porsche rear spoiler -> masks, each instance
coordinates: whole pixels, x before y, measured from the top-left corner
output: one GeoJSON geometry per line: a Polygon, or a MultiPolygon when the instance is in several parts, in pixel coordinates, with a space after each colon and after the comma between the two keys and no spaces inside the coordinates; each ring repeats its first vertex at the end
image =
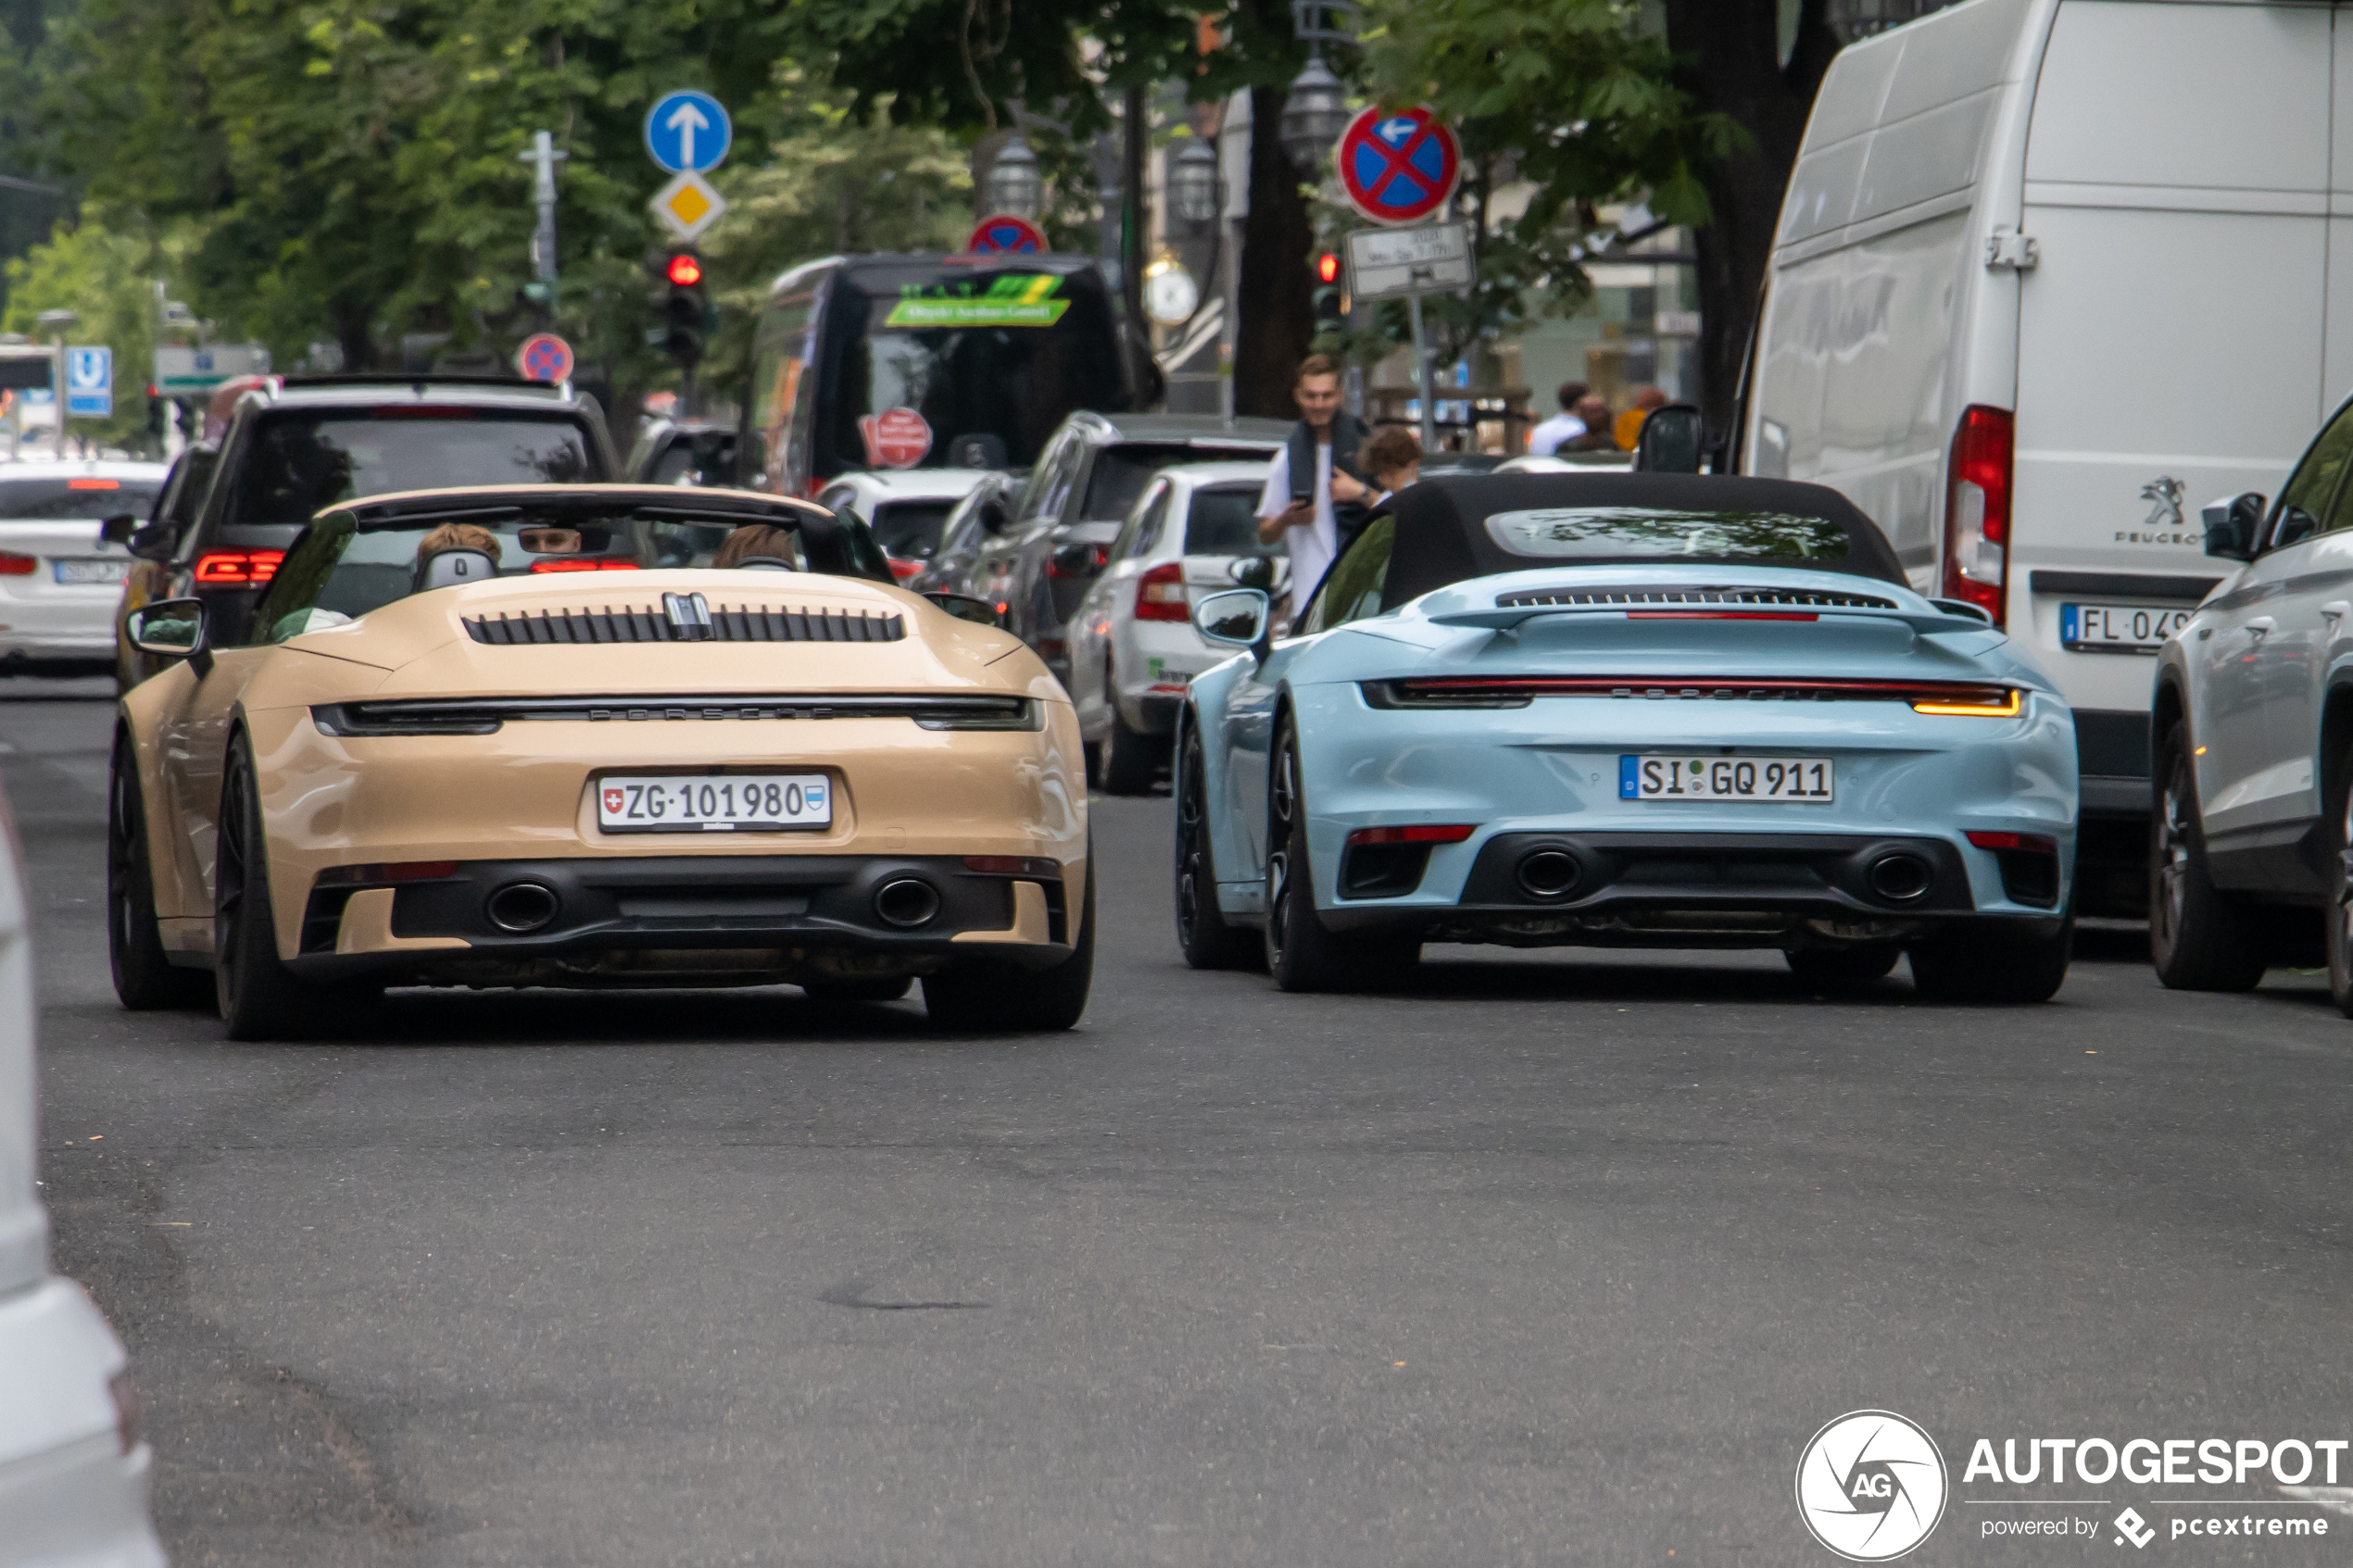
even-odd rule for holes
{"type": "Polygon", "coordinates": [[[1996,629],[1978,615],[1942,611],[1914,612],[1896,608],[1883,609],[1849,607],[1795,608],[1729,606],[1718,607],[1654,608],[1618,604],[1588,605],[1518,605],[1441,613],[1427,617],[1435,625],[1513,632],[1536,618],[1611,614],[1631,620],[1684,620],[1790,621],[1812,622],[1829,617],[1900,622],[1919,634],[1987,632],[1996,629]]]}

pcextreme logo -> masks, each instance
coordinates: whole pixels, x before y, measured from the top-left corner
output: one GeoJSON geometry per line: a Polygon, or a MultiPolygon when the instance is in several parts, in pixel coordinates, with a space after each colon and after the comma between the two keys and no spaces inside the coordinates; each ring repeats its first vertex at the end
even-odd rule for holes
{"type": "Polygon", "coordinates": [[[1902,1557],[1927,1538],[1942,1518],[1948,1498],[1947,1475],[1941,1453],[1923,1427],[1893,1411],[1865,1410],[1840,1416],[1818,1431],[1805,1448],[1797,1468],[1795,1491],[1800,1515],[1814,1537],[1835,1555],[1857,1562],[1881,1562],[1902,1557]]]}

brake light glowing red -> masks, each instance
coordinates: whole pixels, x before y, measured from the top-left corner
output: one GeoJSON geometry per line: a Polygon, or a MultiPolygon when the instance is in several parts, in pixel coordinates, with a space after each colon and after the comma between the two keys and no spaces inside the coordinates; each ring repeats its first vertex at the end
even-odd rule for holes
{"type": "Polygon", "coordinates": [[[1353,830],[1347,836],[1346,846],[1412,844],[1448,844],[1464,842],[1476,832],[1476,824],[1414,824],[1353,830]]]}
{"type": "Polygon", "coordinates": [[[37,558],[8,552],[0,552],[0,576],[18,576],[30,575],[36,571],[38,564],[37,558]]]}
{"type": "Polygon", "coordinates": [[[111,491],[120,489],[120,482],[115,479],[96,478],[74,478],[68,481],[68,488],[73,491],[111,491]]]}
{"type": "Polygon", "coordinates": [[[227,549],[204,552],[195,563],[193,574],[195,583],[211,586],[259,586],[271,581],[285,552],[278,549],[227,549]]]}
{"type": "Polygon", "coordinates": [[[2014,463],[2014,417],[2008,410],[1972,405],[1963,411],[1951,448],[1944,526],[1944,590],[1945,596],[1963,600],[1987,610],[1997,627],[2005,624],[2014,463]]]}
{"type": "Polygon", "coordinates": [[[639,564],[635,558],[622,558],[569,557],[534,560],[528,570],[535,574],[605,571],[631,571],[639,569],[639,564]]]}
{"type": "Polygon", "coordinates": [[[1139,621],[1170,621],[1181,622],[1189,619],[1182,563],[1169,562],[1151,569],[1139,578],[1134,607],[1134,617],[1139,621]]]}
{"type": "Polygon", "coordinates": [[[918,575],[925,570],[925,563],[918,559],[911,559],[890,555],[887,558],[894,579],[903,582],[918,575]]]}

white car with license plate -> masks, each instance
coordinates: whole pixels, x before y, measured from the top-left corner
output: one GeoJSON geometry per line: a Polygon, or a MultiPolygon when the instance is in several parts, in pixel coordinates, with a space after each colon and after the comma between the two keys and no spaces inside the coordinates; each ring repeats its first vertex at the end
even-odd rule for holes
{"type": "Polygon", "coordinates": [[[39,1195],[31,933],[20,847],[5,798],[0,798],[0,1568],[65,1565],[114,1568],[161,1568],[166,1559],[149,1520],[147,1496],[152,1453],[138,1433],[136,1399],[122,1346],[81,1286],[49,1270],[47,1217],[39,1195]]]}
{"type": "Polygon", "coordinates": [[[146,520],[169,470],[157,464],[108,460],[0,464],[0,671],[33,661],[111,662],[115,650],[114,614],[133,562],[123,545],[100,539],[103,520],[126,513],[146,520]]]}
{"type": "Polygon", "coordinates": [[[1167,756],[1176,713],[1190,676],[1221,661],[1231,652],[1205,640],[1191,623],[1191,604],[1202,596],[1246,584],[1279,594],[1288,582],[1289,563],[1281,546],[1258,541],[1255,513],[1268,469],[1264,462],[1219,462],[1174,466],[1157,474],[1133,507],[1111,549],[1111,562],[1085,596],[1071,622],[1069,690],[1100,784],[1109,795],[1146,794],[1167,756]]]}

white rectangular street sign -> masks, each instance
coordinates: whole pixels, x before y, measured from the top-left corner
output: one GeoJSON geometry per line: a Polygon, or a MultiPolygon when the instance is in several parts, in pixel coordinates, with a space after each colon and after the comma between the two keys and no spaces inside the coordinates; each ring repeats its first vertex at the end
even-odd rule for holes
{"type": "Polygon", "coordinates": [[[66,413],[70,417],[107,418],[112,415],[112,348],[106,346],[69,346],[66,350],[66,413]]]}
{"type": "Polygon", "coordinates": [[[1346,236],[1352,301],[1359,303],[1406,295],[1418,287],[1423,294],[1468,292],[1475,281],[1467,222],[1454,221],[1414,228],[1358,231],[1346,236]]]}
{"type": "Polygon", "coordinates": [[[159,346],[155,350],[155,380],[158,392],[166,395],[205,392],[238,377],[267,374],[272,366],[269,348],[259,344],[224,344],[202,347],[159,346]]]}

